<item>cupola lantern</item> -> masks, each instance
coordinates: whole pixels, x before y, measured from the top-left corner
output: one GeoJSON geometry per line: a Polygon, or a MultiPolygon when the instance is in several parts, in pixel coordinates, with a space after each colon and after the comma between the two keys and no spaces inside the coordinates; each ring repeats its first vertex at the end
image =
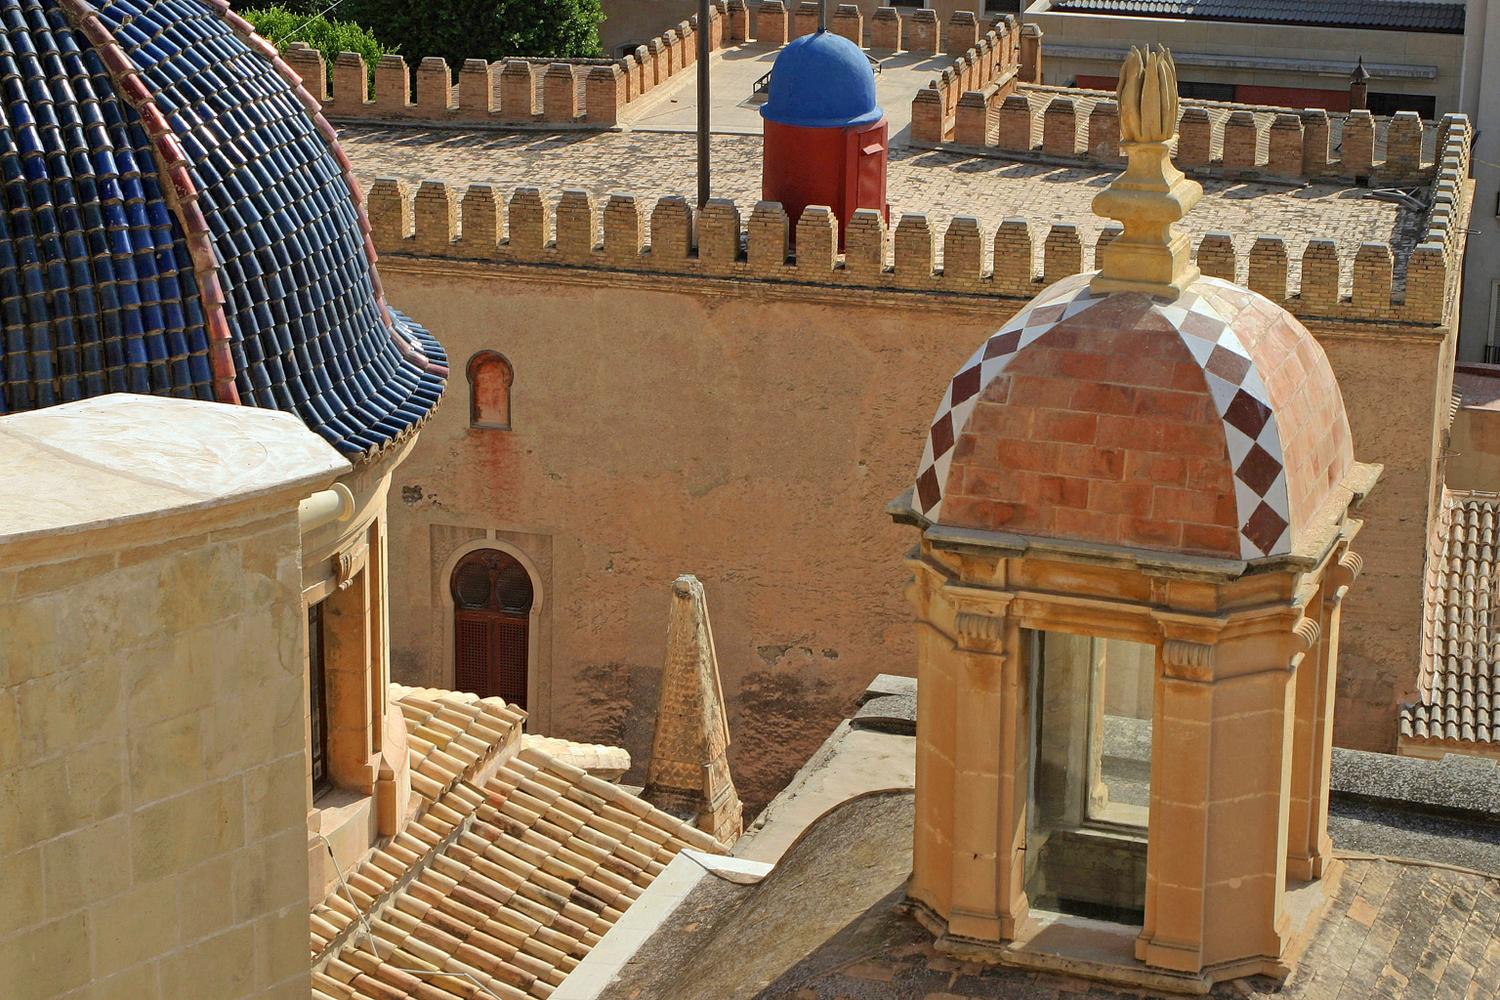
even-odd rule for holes
{"type": "Polygon", "coordinates": [[[1320,345],[1292,315],[1253,291],[1199,273],[1174,226],[1202,194],[1170,161],[1177,120],[1176,76],[1169,54],[1132,52],[1120,77],[1121,141],[1130,165],[1094,204],[1126,227],[1104,252],[1101,271],[1059,280],[1010,318],[958,368],[932,417],[913,489],[890,505],[893,517],[920,529],[908,594],[917,612],[918,687],[914,856],[907,902],[946,950],[972,958],[1073,972],[1153,988],[1202,992],[1214,981],[1250,974],[1286,975],[1336,888],[1342,866],[1333,855],[1327,819],[1340,608],[1362,565],[1351,547],[1361,524],[1351,516],[1380,470],[1355,461],[1340,390],[1320,345]]]}

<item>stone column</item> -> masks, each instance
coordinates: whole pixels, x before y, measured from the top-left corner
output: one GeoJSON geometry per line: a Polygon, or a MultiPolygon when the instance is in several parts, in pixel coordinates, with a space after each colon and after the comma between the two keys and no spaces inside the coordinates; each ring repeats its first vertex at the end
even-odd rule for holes
{"type": "Polygon", "coordinates": [[[1327,112],[1322,109],[1306,109],[1300,112],[1303,129],[1302,167],[1304,175],[1310,179],[1324,175],[1329,170],[1330,126],[1327,112]]]}
{"type": "Polygon", "coordinates": [[[979,22],[974,12],[965,10],[955,10],[950,17],[947,26],[946,50],[953,53],[961,53],[977,46],[980,35],[979,22]]]}
{"type": "Polygon", "coordinates": [[[1331,870],[1334,848],[1328,832],[1328,816],[1335,693],[1342,600],[1363,564],[1358,554],[1344,550],[1333,565],[1328,566],[1316,596],[1308,602],[1306,615],[1296,633],[1310,644],[1296,665],[1296,721],[1289,819],[1287,878],[1305,881],[1321,878],[1331,870]]]}
{"type": "Polygon", "coordinates": [[[793,38],[816,33],[818,29],[819,4],[813,0],[800,0],[794,15],[794,26],[792,34],[793,38]]]}
{"type": "Polygon", "coordinates": [[[785,5],[781,0],[763,0],[756,9],[756,22],[755,26],[756,40],[762,44],[780,47],[788,42],[788,17],[785,5]]]}
{"type": "Polygon", "coordinates": [[[863,16],[858,6],[853,4],[839,4],[830,19],[830,27],[833,32],[851,41],[857,46],[863,46],[863,16]]]}
{"type": "Polygon", "coordinates": [[[951,934],[993,942],[1009,939],[1027,910],[1021,876],[1020,832],[1026,827],[1018,818],[1017,787],[1023,804],[1027,785],[1023,769],[1017,767],[1018,734],[1030,734],[1019,696],[1019,629],[1006,618],[1004,605],[957,613],[955,624],[958,642],[953,675],[954,781],[959,793],[953,801],[952,906],[947,923],[951,934]]]}
{"type": "Polygon", "coordinates": [[[909,43],[910,51],[926,54],[940,54],[942,50],[939,34],[939,22],[935,10],[915,10],[910,18],[909,43]]]}
{"type": "Polygon", "coordinates": [[[1293,641],[1282,619],[1269,622],[1261,619],[1233,621],[1216,636],[1207,622],[1198,627],[1178,622],[1164,623],[1165,638],[1158,651],[1151,790],[1145,924],[1136,944],[1136,957],[1152,966],[1193,974],[1218,963],[1281,955],[1287,922],[1282,906],[1288,832],[1281,806],[1289,791],[1294,704],[1289,666],[1293,641]]]}
{"type": "Polygon", "coordinates": [[[1373,170],[1374,125],[1372,117],[1368,111],[1356,111],[1349,114],[1344,123],[1342,147],[1343,152],[1341,173],[1358,177],[1367,177],[1373,170]]]}

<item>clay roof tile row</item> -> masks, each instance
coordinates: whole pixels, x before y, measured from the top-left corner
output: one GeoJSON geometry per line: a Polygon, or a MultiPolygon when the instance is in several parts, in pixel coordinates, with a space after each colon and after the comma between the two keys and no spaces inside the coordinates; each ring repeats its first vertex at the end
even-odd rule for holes
{"type": "MultiPolygon", "coordinates": [[[[532,746],[497,756],[499,768],[478,787],[458,780],[402,833],[377,850],[346,878],[347,886],[312,911],[313,997],[343,1000],[412,997],[446,1000],[494,995],[517,1000],[548,997],[679,851],[685,848],[724,853],[713,838],[617,787],[532,746]]],[[[432,743],[422,762],[463,759],[452,748],[476,727],[491,726],[508,742],[519,727],[503,730],[509,708],[404,690],[396,700],[413,732],[447,736],[447,744],[432,743]],[[452,710],[470,719],[467,730],[440,716],[452,710]]]]}
{"type": "Polygon", "coordinates": [[[1500,744],[1500,617],[1493,613],[1496,586],[1497,536],[1500,530],[1500,494],[1470,493],[1445,493],[1428,565],[1420,700],[1402,708],[1400,724],[1403,738],[1457,744],[1500,744]]]}

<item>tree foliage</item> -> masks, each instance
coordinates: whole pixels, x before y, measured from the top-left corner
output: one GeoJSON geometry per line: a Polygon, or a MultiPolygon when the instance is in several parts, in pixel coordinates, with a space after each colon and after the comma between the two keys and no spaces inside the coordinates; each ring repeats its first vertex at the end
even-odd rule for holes
{"type": "Polygon", "coordinates": [[[358,52],[363,56],[370,73],[381,55],[394,50],[383,45],[370,30],[352,21],[331,19],[320,15],[297,12],[284,6],[245,9],[241,14],[254,26],[257,33],[284,49],[290,42],[303,41],[322,52],[330,73],[335,58],[340,51],[358,52]]]}
{"type": "Polygon", "coordinates": [[[537,56],[557,58],[587,57],[600,55],[599,26],[604,17],[600,0],[343,0],[339,13],[369,27],[377,36],[398,47],[410,64],[426,56],[443,56],[454,69],[469,57],[493,60],[509,56],[537,56]]]}

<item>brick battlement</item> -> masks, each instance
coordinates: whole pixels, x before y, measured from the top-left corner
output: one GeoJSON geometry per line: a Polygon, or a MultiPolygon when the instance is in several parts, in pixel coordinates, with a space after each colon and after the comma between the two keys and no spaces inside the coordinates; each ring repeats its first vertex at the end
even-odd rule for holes
{"type": "MultiPolygon", "coordinates": [[[[1423,162],[1424,124],[1413,111],[1378,120],[1364,110],[1336,116],[1320,109],[1292,110],[1243,105],[1184,105],[1179,121],[1175,163],[1191,175],[1239,179],[1300,181],[1328,179],[1394,185],[1426,184],[1432,180],[1436,162],[1423,162]]],[[[912,142],[917,145],[993,152],[1005,158],[1038,159],[1067,163],[1120,163],[1118,109],[1111,93],[1070,88],[1017,86],[1013,79],[987,83],[960,75],[957,65],[914,96],[912,107],[912,142]]]]}
{"type": "Polygon", "coordinates": [[[995,145],[991,117],[984,109],[998,105],[1014,92],[1021,79],[1020,33],[1013,14],[996,18],[982,35],[973,14],[959,11],[949,20],[949,51],[957,54],[954,62],[913,97],[911,136],[916,144],[939,145],[947,138],[966,145],[995,145]],[[976,106],[982,110],[976,117],[972,110],[976,106]]]}
{"type": "MultiPolygon", "coordinates": [[[[521,57],[492,62],[482,59],[466,59],[456,81],[445,59],[425,56],[415,68],[415,93],[412,70],[401,55],[383,55],[374,68],[373,96],[367,86],[367,65],[359,53],[341,52],[334,61],[331,92],[323,54],[303,43],[293,43],[283,55],[331,120],[343,122],[417,122],[468,127],[491,125],[510,127],[533,125],[609,128],[617,125],[644,96],[696,63],[698,18],[695,14],[618,60],[540,60],[521,57]]],[[[747,40],[748,18],[744,0],[715,0],[711,6],[710,51],[747,40]]]]}
{"type": "MultiPolygon", "coordinates": [[[[848,225],[845,252],[838,252],[836,219],[826,207],[810,207],[795,225],[795,254],[790,250],[792,232],[780,203],[760,201],[746,219],[732,200],[712,199],[695,222],[693,205],[678,195],[650,205],[630,194],[612,194],[601,201],[588,191],[569,188],[556,200],[535,187],[519,187],[508,200],[488,184],[475,184],[462,191],[432,180],[413,188],[393,179],[381,179],[369,191],[368,208],[376,246],[383,254],[769,282],[1028,299],[1053,281],[1084,269],[1085,247],[1074,224],[1053,224],[1039,241],[1025,219],[1007,218],[991,234],[972,216],[956,216],[939,235],[924,214],[904,213],[892,230],[874,210],[859,210],[848,225]]],[[[1204,273],[1240,281],[1301,316],[1340,320],[1376,320],[1435,326],[1446,322],[1455,306],[1468,192],[1465,183],[1469,131],[1466,120],[1451,121],[1436,196],[1425,218],[1423,241],[1400,260],[1388,243],[1365,243],[1351,260],[1341,260],[1332,241],[1312,240],[1295,267],[1280,236],[1260,236],[1246,254],[1238,254],[1228,234],[1210,233],[1199,242],[1196,256],[1204,273]]],[[[1116,227],[1102,231],[1092,251],[1119,234],[1116,227]]]]}
{"type": "MultiPolygon", "coordinates": [[[[605,129],[627,122],[648,104],[643,98],[697,62],[697,15],[672,27],[620,59],[551,60],[524,58],[465,60],[455,80],[452,68],[440,57],[423,57],[413,69],[401,55],[385,55],[375,65],[373,92],[368,85],[369,68],[359,53],[341,52],[333,62],[331,91],[323,54],[302,42],[293,42],[283,55],[332,121],[368,123],[416,123],[464,128],[542,126],[605,129]]],[[[1013,14],[997,19],[983,35],[975,13],[958,10],[943,27],[933,11],[880,8],[870,22],[871,51],[953,52],[958,55],[951,73],[975,86],[1000,78],[1016,62],[1019,33],[1013,14]]],[[[782,0],[712,0],[710,51],[751,43],[774,48],[816,30],[818,4],[804,1],[791,6],[782,0]]],[[[866,24],[858,6],[841,3],[830,15],[830,30],[863,46],[866,24]]]]}

